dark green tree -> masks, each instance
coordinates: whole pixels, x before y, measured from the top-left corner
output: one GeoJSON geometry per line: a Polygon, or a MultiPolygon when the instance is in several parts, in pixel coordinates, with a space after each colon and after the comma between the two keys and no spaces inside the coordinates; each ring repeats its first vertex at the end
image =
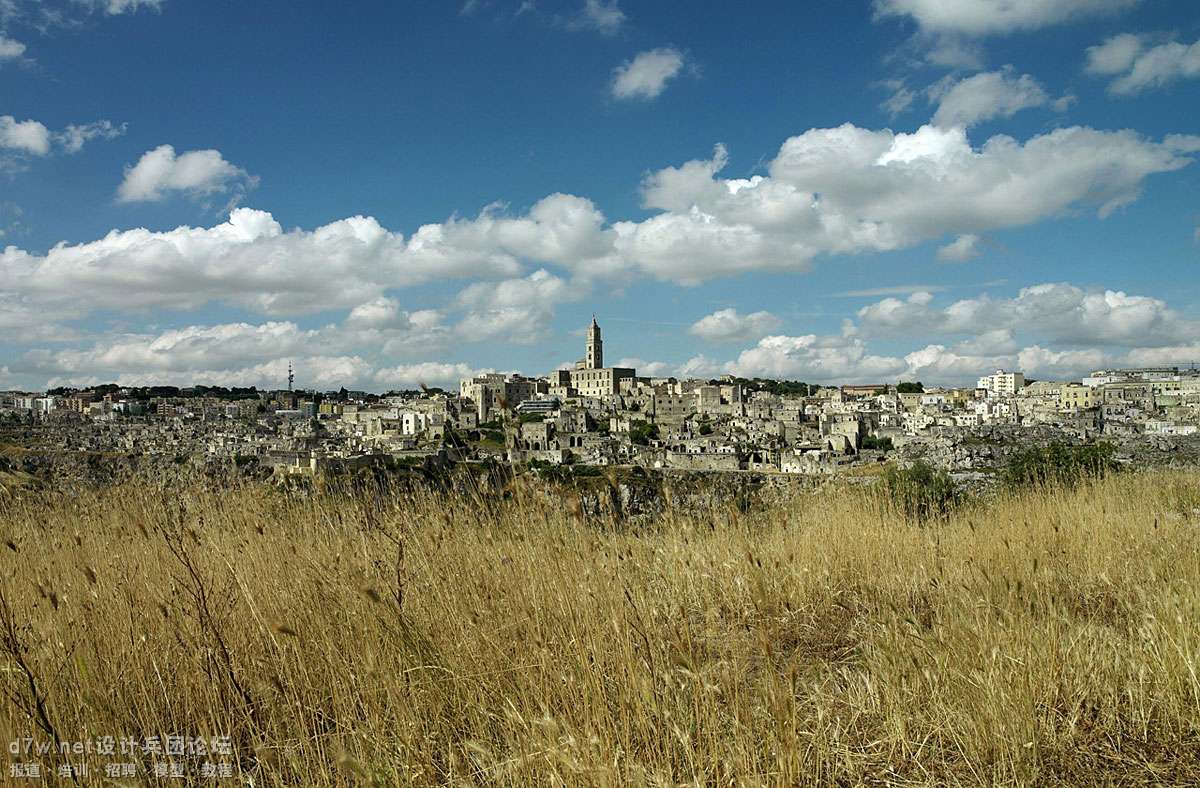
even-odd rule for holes
{"type": "Polygon", "coordinates": [[[894,508],[905,517],[920,520],[946,516],[961,502],[961,496],[953,480],[945,471],[936,469],[924,461],[919,461],[907,468],[892,466],[888,468],[883,477],[882,482],[885,494],[894,508]]]}
{"type": "Polygon", "coordinates": [[[1043,446],[1032,446],[1010,455],[1002,470],[1001,481],[1010,488],[1019,488],[1033,486],[1073,485],[1083,480],[1103,478],[1121,468],[1115,457],[1115,447],[1107,441],[1075,445],[1057,441],[1043,446]]]}
{"type": "Polygon", "coordinates": [[[637,445],[645,446],[649,444],[650,440],[659,438],[659,430],[657,425],[641,420],[636,420],[631,423],[629,434],[631,442],[637,445]]]}

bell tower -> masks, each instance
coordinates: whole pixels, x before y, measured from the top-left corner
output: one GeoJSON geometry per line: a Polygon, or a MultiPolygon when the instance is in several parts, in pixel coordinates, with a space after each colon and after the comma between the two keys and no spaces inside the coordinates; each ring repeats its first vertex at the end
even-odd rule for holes
{"type": "Polygon", "coordinates": [[[603,345],[601,337],[601,331],[593,314],[592,322],[587,330],[586,339],[585,369],[598,369],[603,368],[603,345]]]}

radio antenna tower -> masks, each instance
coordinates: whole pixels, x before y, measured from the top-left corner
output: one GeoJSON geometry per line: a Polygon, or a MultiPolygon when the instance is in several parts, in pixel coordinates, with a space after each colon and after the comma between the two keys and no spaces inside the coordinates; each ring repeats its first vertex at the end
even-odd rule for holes
{"type": "Polygon", "coordinates": [[[294,379],[294,373],[292,365],[289,360],[287,381],[288,383],[288,390],[290,393],[293,389],[294,379]]]}

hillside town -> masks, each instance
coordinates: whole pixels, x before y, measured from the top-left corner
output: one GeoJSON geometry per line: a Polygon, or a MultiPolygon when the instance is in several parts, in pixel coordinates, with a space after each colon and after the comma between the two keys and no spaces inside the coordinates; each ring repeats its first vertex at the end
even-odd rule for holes
{"type": "Polygon", "coordinates": [[[256,465],[282,477],[390,463],[413,465],[492,461],[535,466],[639,466],[643,468],[820,475],[897,457],[922,457],[958,473],[988,466],[1000,447],[1035,440],[1149,442],[1165,451],[1200,441],[1200,371],[1192,368],[1099,369],[1078,381],[1030,381],[1021,372],[1000,370],[979,378],[974,387],[934,388],[911,382],[832,386],[726,376],[708,381],[639,376],[636,369],[605,366],[601,330],[594,318],[587,329],[584,356],[572,366],[538,378],[492,372],[462,380],[457,391],[429,388],[378,395],[359,391],[316,392],[293,390],[293,376],[282,390],[106,386],[38,392],[0,391],[0,441],[45,450],[159,455],[256,465]]]}

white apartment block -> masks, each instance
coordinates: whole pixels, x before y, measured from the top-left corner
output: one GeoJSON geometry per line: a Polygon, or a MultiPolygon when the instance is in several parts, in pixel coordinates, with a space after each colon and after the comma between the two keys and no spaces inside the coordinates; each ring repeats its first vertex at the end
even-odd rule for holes
{"type": "Polygon", "coordinates": [[[996,370],[993,374],[980,377],[975,388],[986,390],[990,395],[999,396],[1014,396],[1024,388],[1025,380],[1022,372],[1007,372],[1003,370],[996,370]]]}

